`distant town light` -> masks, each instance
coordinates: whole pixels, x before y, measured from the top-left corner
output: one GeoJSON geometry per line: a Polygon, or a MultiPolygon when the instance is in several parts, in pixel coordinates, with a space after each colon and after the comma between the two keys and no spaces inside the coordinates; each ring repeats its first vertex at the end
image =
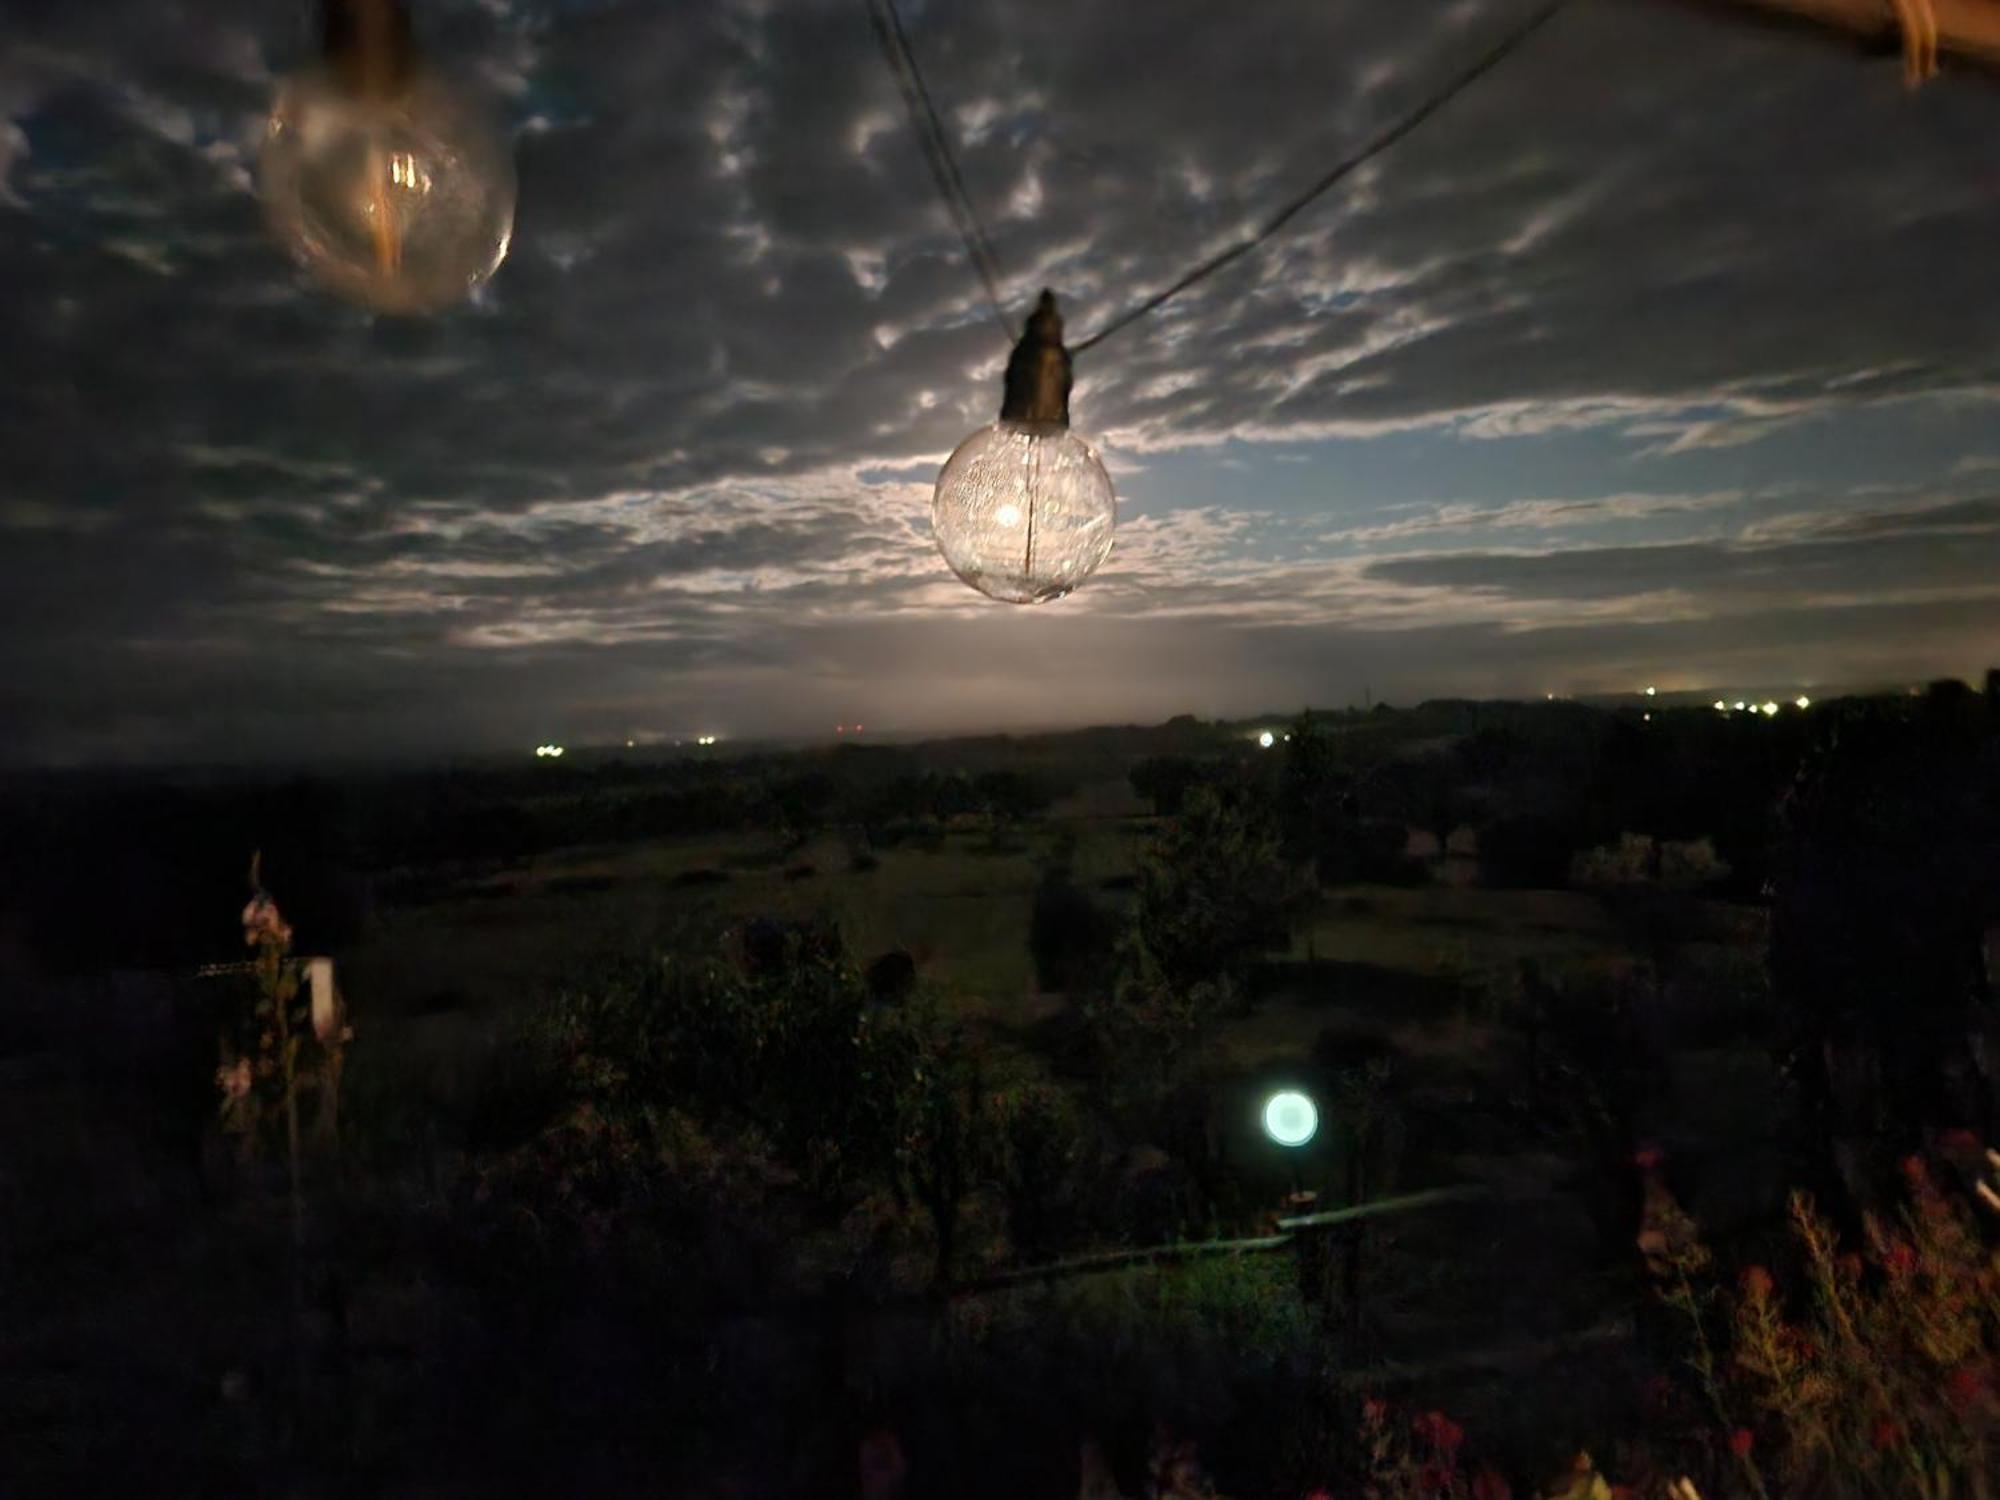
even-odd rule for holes
{"type": "Polygon", "coordinates": [[[717,736],[713,735],[698,736],[697,745],[706,747],[715,745],[717,742],[717,736]]]}
{"type": "Polygon", "coordinates": [[[1713,705],[1713,709],[1718,712],[1728,712],[1728,706],[1726,702],[1722,700],[1717,700],[1713,705]]]}
{"type": "Polygon", "coordinates": [[[1647,712],[1642,715],[1642,720],[1645,722],[1651,722],[1651,716],[1650,712],[1647,712]]]}
{"type": "Polygon", "coordinates": [[[1739,700],[1735,702],[1733,706],[1734,710],[1740,712],[1745,710],[1747,706],[1744,701],[1739,700]]]}
{"type": "Polygon", "coordinates": [[[1800,695],[1795,701],[1795,706],[1802,711],[1810,708],[1811,704],[1810,698],[1805,695],[1800,695]]]}
{"type": "Polygon", "coordinates": [[[1262,1116],[1263,1128],[1271,1140],[1279,1145],[1294,1148],[1305,1145],[1315,1136],[1318,1122],[1316,1106],[1308,1096],[1298,1091],[1282,1091],[1271,1096],[1265,1104],[1262,1116]]]}
{"type": "Polygon", "coordinates": [[[565,753],[562,746],[551,744],[536,746],[534,754],[539,758],[559,758],[565,753]]]}
{"type": "Polygon", "coordinates": [[[1270,731],[1264,731],[1258,737],[1258,743],[1263,748],[1272,748],[1276,742],[1274,734],[1270,731]]]}
{"type": "Polygon", "coordinates": [[[1767,716],[1775,717],[1779,710],[1778,704],[1773,701],[1767,701],[1762,707],[1762,712],[1767,716]]]}
{"type": "Polygon", "coordinates": [[[1647,685],[1644,690],[1645,696],[1650,697],[1656,696],[1656,687],[1651,685],[1647,685]]]}

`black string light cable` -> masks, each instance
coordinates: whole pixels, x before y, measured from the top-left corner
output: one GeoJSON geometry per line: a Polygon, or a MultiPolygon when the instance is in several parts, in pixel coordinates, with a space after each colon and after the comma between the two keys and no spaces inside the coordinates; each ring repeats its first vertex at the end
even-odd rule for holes
{"type": "Polygon", "coordinates": [[[1521,48],[1562,10],[1569,0],[1549,0],[1408,114],[1369,140],[1277,211],[1248,236],[1196,265],[1175,281],[1141,301],[1086,338],[1069,346],[1072,354],[1083,353],[1161,307],[1201,281],[1238,260],[1274,236],[1315,201],[1368,162],[1390,149],[1521,48]]]}
{"type": "Polygon", "coordinates": [[[937,189],[953,219],[981,281],[994,314],[1010,345],[1017,336],[1000,295],[998,266],[978,214],[969,195],[946,132],[923,79],[894,0],[867,0],[869,14],[881,51],[899,87],[937,189]]]}

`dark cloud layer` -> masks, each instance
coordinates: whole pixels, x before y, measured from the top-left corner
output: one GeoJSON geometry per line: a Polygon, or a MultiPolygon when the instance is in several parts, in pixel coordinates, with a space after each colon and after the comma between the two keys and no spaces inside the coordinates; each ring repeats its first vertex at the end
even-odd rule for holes
{"type": "MultiPolygon", "coordinates": [[[[985,605],[945,577],[929,549],[923,472],[992,410],[1004,350],[938,205],[856,0],[417,0],[431,51],[493,91],[516,133],[523,198],[515,254],[477,304],[427,324],[375,320],[318,297],[266,242],[250,183],[271,79],[303,55],[307,8],[250,0],[0,1],[0,715],[22,760],[404,752],[641,733],[802,731],[842,717],[920,728],[1039,724],[1349,698],[1365,675],[1378,693],[1522,692],[1616,681],[1666,660],[1743,679],[1971,670],[1990,649],[1995,506],[1978,484],[1995,429],[2000,91],[1960,78],[1905,97],[1894,64],[1655,0],[1579,2],[1505,68],[1302,219],[1290,235],[1084,359],[1077,419],[1104,440],[1127,502],[1119,554],[1091,590],[1031,617],[985,605]],[[1484,485],[1390,511],[1339,480],[1361,448],[1406,442],[1416,471],[1490,453],[1484,485]],[[1885,497],[1824,454],[1818,435],[1865,421],[1908,459],[1885,497]],[[1189,497],[1185,465],[1235,439],[1242,487],[1226,504],[1189,497]]],[[[1246,227],[1523,13],[1502,0],[1243,5],[905,4],[1016,301],[1057,286],[1080,334],[1246,227]]]]}

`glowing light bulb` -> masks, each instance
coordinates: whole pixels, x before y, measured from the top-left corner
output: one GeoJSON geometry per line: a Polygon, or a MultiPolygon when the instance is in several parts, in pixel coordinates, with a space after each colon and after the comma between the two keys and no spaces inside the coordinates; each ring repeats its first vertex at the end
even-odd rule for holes
{"type": "Polygon", "coordinates": [[[944,558],[961,580],[991,597],[1009,603],[1040,603],[1066,596],[1094,573],[1113,549],[1116,497],[1108,474],[1093,448],[1069,431],[1070,358],[1062,343],[1062,324],[1052,295],[1045,291],[1009,361],[1001,420],[973,434],[949,458],[938,478],[932,506],[933,531],[944,558]]]}
{"type": "Polygon", "coordinates": [[[391,314],[431,312],[465,298],[499,268],[510,247],[517,185],[508,144],[486,112],[416,61],[400,0],[328,0],[327,60],[282,82],[268,122],[259,169],[268,220],[281,243],[326,287],[349,299],[391,314]]]}

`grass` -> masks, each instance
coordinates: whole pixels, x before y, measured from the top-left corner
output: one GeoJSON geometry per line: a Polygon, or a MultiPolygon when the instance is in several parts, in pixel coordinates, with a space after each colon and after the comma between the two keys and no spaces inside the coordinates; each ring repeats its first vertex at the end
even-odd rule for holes
{"type": "MultiPolygon", "coordinates": [[[[1038,829],[1019,850],[996,852],[984,831],[951,832],[935,852],[907,846],[877,851],[875,869],[853,870],[845,842],[825,837],[780,858],[766,839],[735,837],[565,851],[471,882],[417,908],[387,910],[347,961],[351,991],[369,996],[370,1008],[395,1013],[455,1007],[485,1014],[517,1003],[594,951],[627,950],[666,930],[676,915],[705,910],[723,918],[833,919],[859,962],[899,947],[915,955],[925,976],[974,1016],[1004,1017],[1016,1005],[1031,1019],[1035,976],[1025,940],[1049,831],[1038,829]],[[725,871],[728,880],[694,887],[674,883],[696,871],[725,871]],[[787,870],[808,865],[812,874],[788,879],[787,870]]],[[[1146,824],[1092,819],[1077,823],[1076,879],[1087,887],[1131,872],[1146,824]]]]}

